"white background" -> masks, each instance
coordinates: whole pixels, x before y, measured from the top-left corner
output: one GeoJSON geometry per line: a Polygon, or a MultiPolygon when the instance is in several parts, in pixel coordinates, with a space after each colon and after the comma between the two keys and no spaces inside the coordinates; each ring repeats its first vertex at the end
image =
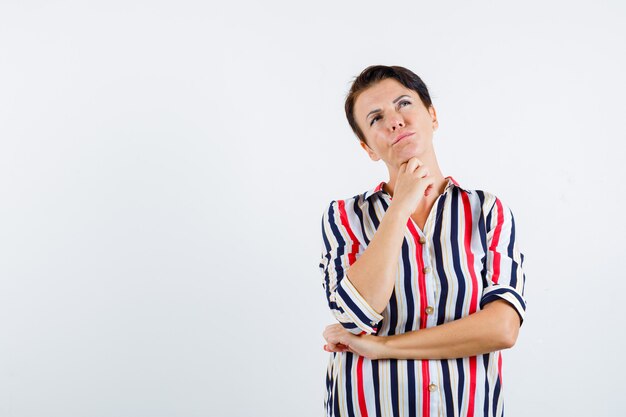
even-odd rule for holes
{"type": "Polygon", "coordinates": [[[624,206],[626,5],[619,1],[447,2],[441,6],[423,2],[322,1],[310,2],[247,1],[218,4],[198,1],[2,1],[0,12],[0,417],[194,416],[321,416],[327,353],[323,351],[322,329],[333,321],[325,302],[319,269],[322,211],[332,199],[352,197],[388,178],[384,164],[371,162],[348,127],[342,103],[354,76],[371,64],[402,65],[415,71],[428,85],[441,124],[434,137],[442,171],[466,187],[494,192],[512,209],[525,259],[527,315],[515,348],[504,353],[504,382],[507,416],[623,416],[624,335],[624,206]]]}

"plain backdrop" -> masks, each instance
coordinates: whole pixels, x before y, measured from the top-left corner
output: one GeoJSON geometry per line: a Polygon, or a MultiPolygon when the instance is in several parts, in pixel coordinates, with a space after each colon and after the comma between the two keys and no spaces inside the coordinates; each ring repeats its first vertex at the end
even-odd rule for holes
{"type": "Polygon", "coordinates": [[[322,328],[333,322],[324,297],[319,268],[322,212],[331,200],[354,196],[389,178],[384,164],[369,161],[346,122],[342,104],[353,77],[370,64],[401,65],[414,70],[428,85],[441,125],[434,138],[442,170],[466,187],[494,192],[512,209],[525,262],[527,313],[517,344],[503,354],[506,416],[623,416],[624,334],[624,182],[626,90],[626,7],[621,1],[429,2],[332,1],[300,2],[276,1],[2,1],[0,5],[0,417],[321,416],[327,355],[323,350],[322,328]]]}

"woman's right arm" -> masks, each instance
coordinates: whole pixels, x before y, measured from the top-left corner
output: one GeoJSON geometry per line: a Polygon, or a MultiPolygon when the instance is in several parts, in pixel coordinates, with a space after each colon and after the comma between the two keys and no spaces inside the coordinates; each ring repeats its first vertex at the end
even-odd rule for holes
{"type": "Polygon", "coordinates": [[[363,250],[357,259],[348,255],[355,242],[350,237],[348,217],[339,203],[333,202],[323,218],[323,232],[327,251],[323,257],[324,283],[329,299],[329,304],[338,320],[350,332],[356,334],[376,332],[376,324],[383,319],[381,315],[388,303],[394,288],[398,260],[408,219],[427,188],[432,186],[434,182],[425,168],[416,168],[421,162],[416,158],[412,158],[400,168],[393,199],[369,245],[363,250]],[[336,257],[343,253],[341,259],[336,257]]]}
{"type": "Polygon", "coordinates": [[[415,210],[418,202],[422,199],[427,188],[433,185],[434,181],[425,167],[419,167],[421,162],[415,157],[401,165],[397,177],[393,199],[369,245],[356,262],[350,266],[347,275],[351,283],[376,312],[381,313],[386,307],[394,289],[397,267],[407,222],[410,216],[415,210]]]}
{"type": "Polygon", "coordinates": [[[371,307],[378,313],[382,313],[388,304],[394,288],[399,256],[401,249],[408,216],[401,208],[392,203],[384,215],[376,232],[367,247],[360,256],[348,269],[345,277],[371,307]]]}

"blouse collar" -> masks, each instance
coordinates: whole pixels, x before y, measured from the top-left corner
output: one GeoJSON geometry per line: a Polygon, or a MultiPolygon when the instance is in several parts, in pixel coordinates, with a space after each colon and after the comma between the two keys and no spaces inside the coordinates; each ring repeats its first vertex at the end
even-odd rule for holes
{"type": "MultiPolygon", "coordinates": [[[[364,196],[364,199],[368,199],[375,194],[381,193],[388,195],[388,193],[384,190],[383,186],[386,184],[385,181],[381,181],[380,183],[373,188],[367,191],[364,196]]],[[[443,193],[445,193],[453,186],[458,188],[470,194],[471,194],[471,191],[466,189],[462,188],[456,180],[452,176],[448,176],[444,178],[448,180],[448,181],[443,193]]]]}

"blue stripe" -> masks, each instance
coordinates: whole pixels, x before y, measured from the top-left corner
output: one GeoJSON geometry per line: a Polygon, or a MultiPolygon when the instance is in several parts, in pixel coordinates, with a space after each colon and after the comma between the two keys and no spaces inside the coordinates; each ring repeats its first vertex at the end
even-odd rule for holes
{"type": "MultiPolygon", "coordinates": [[[[481,262],[482,266],[481,273],[482,283],[483,287],[487,287],[489,283],[487,279],[487,256],[488,252],[486,224],[486,220],[483,211],[481,210],[478,222],[478,229],[482,251],[481,262]]],[[[476,192],[479,198],[480,205],[481,209],[484,205],[485,197],[483,191],[477,190],[476,192]]]]}
{"type": "Polygon", "coordinates": [[[486,219],[486,226],[488,234],[491,231],[492,217],[493,208],[496,206],[495,201],[492,206],[488,212],[486,219]]]}
{"type": "Polygon", "coordinates": [[[380,220],[377,215],[375,209],[374,204],[368,204],[368,212],[370,219],[371,219],[375,229],[377,231],[380,224],[380,220]]]}
{"type": "MultiPolygon", "coordinates": [[[[409,247],[406,239],[403,239],[401,254],[404,270],[404,291],[406,295],[407,304],[406,305],[407,310],[406,321],[404,328],[404,333],[415,330],[414,325],[415,308],[414,303],[414,296],[412,286],[414,281],[410,262],[409,247]]],[[[419,241],[415,243],[419,248],[419,241]]]]}
{"type": "MultiPolygon", "coordinates": [[[[324,218],[322,218],[322,235],[324,244],[326,251],[325,257],[326,259],[326,264],[330,265],[331,254],[330,253],[331,249],[331,245],[326,233],[324,225],[324,218]]],[[[330,309],[336,309],[337,307],[335,302],[330,300],[330,289],[329,278],[327,269],[324,269],[324,278],[326,298],[328,301],[330,309]]],[[[332,202],[329,211],[329,217],[332,213],[332,202]]],[[[320,268],[324,268],[324,263],[320,261],[320,268]]]]}
{"type": "Polygon", "coordinates": [[[416,407],[416,395],[417,395],[415,375],[415,360],[409,360],[406,362],[407,368],[408,390],[408,398],[409,416],[417,416],[416,407]]]}
{"type": "Polygon", "coordinates": [[[344,272],[342,262],[342,258],[344,254],[344,250],[346,246],[346,242],[343,237],[335,221],[334,210],[332,204],[329,210],[329,218],[328,218],[330,226],[336,241],[338,242],[337,252],[337,256],[335,258],[335,269],[337,276],[337,283],[343,276],[344,272]]]}
{"type": "Polygon", "coordinates": [[[366,246],[369,245],[370,240],[369,239],[366,233],[364,218],[360,205],[361,200],[358,200],[354,205],[354,213],[358,219],[363,238],[366,246]]]}
{"type": "Polygon", "coordinates": [[[399,401],[398,370],[398,360],[394,359],[390,359],[389,362],[390,371],[391,387],[391,395],[393,414],[395,416],[399,416],[399,401]]]}
{"type": "Polygon", "coordinates": [[[336,384],[335,387],[335,393],[333,399],[333,406],[334,416],[340,417],[341,415],[341,413],[339,407],[339,403],[338,399],[339,397],[338,392],[339,384],[336,384]]]}
{"type": "Polygon", "coordinates": [[[330,374],[330,369],[327,369],[326,376],[326,400],[325,407],[327,415],[328,415],[329,410],[329,406],[332,402],[332,382],[330,374]]]}
{"type": "Polygon", "coordinates": [[[496,416],[498,401],[499,403],[499,398],[501,390],[501,383],[499,375],[498,374],[496,381],[494,389],[493,399],[492,408],[492,412],[493,416],[496,416]]]}
{"type": "Polygon", "coordinates": [[[398,310],[396,298],[396,290],[394,286],[390,300],[388,304],[389,316],[389,326],[388,335],[392,335],[396,334],[397,318],[398,314],[398,310]]]}
{"type": "Polygon", "coordinates": [[[442,377],[443,381],[444,396],[446,408],[444,415],[449,416],[453,416],[455,415],[453,399],[451,384],[451,380],[449,364],[452,360],[441,360],[442,377]]]}
{"type": "MultiPolygon", "coordinates": [[[[435,266],[440,283],[441,291],[439,298],[437,312],[437,326],[445,323],[445,308],[448,295],[448,281],[449,279],[445,273],[444,262],[441,239],[442,235],[442,222],[436,222],[435,225],[432,239],[435,253],[435,266]]],[[[437,212],[443,211],[447,197],[445,196],[439,200],[438,205],[437,212]]],[[[437,217],[439,219],[439,213],[437,217]]]]}
{"type": "Polygon", "coordinates": [[[352,366],[353,358],[354,354],[350,352],[345,352],[345,373],[344,375],[346,383],[346,404],[349,417],[355,417],[353,406],[352,397],[353,390],[352,387],[352,376],[351,378],[352,370],[352,366]]]}
{"type": "Polygon", "coordinates": [[[382,416],[381,409],[380,399],[379,366],[379,360],[371,360],[372,373],[372,377],[374,388],[375,404],[376,412],[376,416],[382,416]]]}
{"type": "MultiPolygon", "coordinates": [[[[487,377],[485,377],[484,398],[483,412],[483,416],[488,416],[489,412],[489,382],[487,377]]],[[[489,371],[488,369],[489,359],[490,354],[483,354],[482,357],[483,367],[484,365],[485,376],[487,376],[489,371]]]]}
{"type": "Polygon", "coordinates": [[[343,301],[346,305],[349,310],[362,322],[366,325],[370,327],[370,320],[366,314],[353,302],[348,293],[344,290],[342,286],[337,286],[337,294],[343,301]]]}
{"type": "Polygon", "coordinates": [[[380,198],[380,202],[385,212],[388,210],[389,204],[385,201],[387,200],[381,199],[380,198]]]}
{"type": "MultiPolygon", "coordinates": [[[[522,272],[522,281],[521,294],[524,295],[525,287],[525,274],[526,273],[522,272]]],[[[520,252],[521,264],[525,263],[524,262],[524,254],[520,252]]]]}
{"type": "MultiPolygon", "coordinates": [[[[328,216],[328,223],[338,244],[336,256],[334,260],[334,264],[336,275],[337,285],[343,277],[342,257],[344,256],[344,248],[346,243],[335,222],[334,206],[335,202],[334,200],[329,207],[328,216]]],[[[330,277],[327,270],[325,274],[326,290],[326,294],[329,305],[331,309],[337,309],[338,307],[334,301],[330,301],[330,277]]],[[[326,243],[327,252],[331,252],[332,248],[325,234],[325,227],[322,228],[324,235],[324,240],[326,243]]],[[[327,258],[330,258],[330,254],[327,254],[327,258]]],[[[330,261],[328,267],[330,269],[330,261]]]]}
{"type": "Polygon", "coordinates": [[[515,237],[515,221],[511,212],[511,231],[509,244],[507,248],[507,253],[512,263],[511,268],[510,287],[517,287],[517,269],[518,267],[517,262],[514,261],[514,251],[515,237]]]}
{"type": "Polygon", "coordinates": [[[458,289],[454,314],[454,320],[460,319],[462,316],[466,284],[464,278],[465,276],[461,268],[460,251],[458,239],[459,227],[459,216],[458,211],[459,203],[458,201],[460,197],[458,189],[454,188],[451,204],[451,215],[450,242],[452,251],[453,265],[456,277],[457,277],[458,289]]]}
{"type": "Polygon", "coordinates": [[[463,390],[465,387],[465,381],[464,383],[465,377],[463,363],[463,358],[459,358],[454,361],[456,361],[458,377],[457,393],[457,397],[458,414],[461,415],[463,394],[463,390]]]}
{"type": "Polygon", "coordinates": [[[508,293],[514,295],[524,310],[527,308],[523,299],[516,291],[509,288],[499,288],[494,290],[481,299],[481,308],[489,302],[494,301],[498,299],[502,299],[501,295],[508,293]]]}
{"type": "MultiPolygon", "coordinates": [[[[334,406],[338,412],[338,400],[337,402],[338,386],[337,381],[332,379],[332,373],[328,375],[331,379],[331,384],[329,388],[330,399],[327,410],[331,416],[333,408],[334,406]]],[[[329,371],[333,373],[335,368],[335,364],[333,363],[329,371]]],[[[333,358],[336,358],[339,353],[333,353],[333,358]]]]}

